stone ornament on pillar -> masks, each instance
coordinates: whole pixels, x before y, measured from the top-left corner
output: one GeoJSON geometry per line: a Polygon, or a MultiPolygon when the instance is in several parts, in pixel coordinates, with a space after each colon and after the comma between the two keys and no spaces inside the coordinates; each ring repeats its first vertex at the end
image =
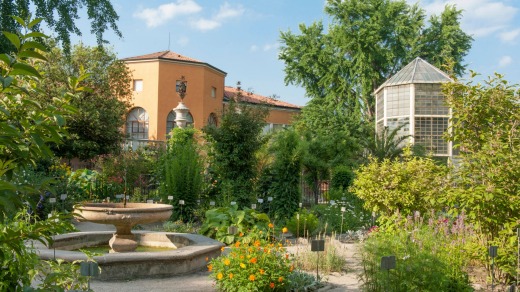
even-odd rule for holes
{"type": "Polygon", "coordinates": [[[175,121],[178,127],[181,128],[185,128],[187,123],[187,114],[189,113],[189,109],[183,102],[184,97],[186,96],[187,88],[187,81],[186,81],[184,76],[181,76],[181,79],[176,81],[176,90],[180,96],[181,100],[176,108],[173,109],[176,115],[176,117],[175,121]]]}

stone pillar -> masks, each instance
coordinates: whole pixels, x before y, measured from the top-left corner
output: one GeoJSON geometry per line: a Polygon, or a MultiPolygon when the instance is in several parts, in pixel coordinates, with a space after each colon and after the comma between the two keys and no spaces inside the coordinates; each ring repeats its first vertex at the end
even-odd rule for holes
{"type": "Polygon", "coordinates": [[[176,118],[175,121],[178,127],[180,128],[184,128],[186,127],[187,119],[187,115],[189,112],[189,107],[188,109],[182,101],[181,101],[176,108],[173,109],[176,114],[176,118]]]}

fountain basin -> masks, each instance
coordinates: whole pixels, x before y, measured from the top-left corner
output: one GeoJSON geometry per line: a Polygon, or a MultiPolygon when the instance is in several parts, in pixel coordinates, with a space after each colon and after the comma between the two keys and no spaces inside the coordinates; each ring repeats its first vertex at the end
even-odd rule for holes
{"type": "Polygon", "coordinates": [[[86,221],[101,224],[111,224],[115,226],[116,230],[109,242],[111,248],[111,252],[131,252],[135,250],[138,244],[132,231],[132,227],[138,224],[145,224],[164,221],[171,217],[173,206],[166,204],[130,203],[125,204],[121,203],[86,203],[74,206],[74,212],[78,221],[86,221]]]}
{"type": "MultiPolygon", "coordinates": [[[[211,259],[220,255],[223,244],[217,241],[201,235],[166,232],[134,231],[135,238],[139,245],[148,246],[177,248],[167,251],[111,253],[93,257],[102,269],[98,279],[103,281],[156,277],[165,277],[188,273],[205,269],[207,264],[206,258],[211,259]]],[[[99,232],[78,232],[54,236],[54,244],[48,247],[37,241],[31,242],[42,260],[61,259],[70,262],[87,259],[86,255],[79,251],[72,251],[79,248],[106,244],[112,238],[113,231],[101,231],[99,232]]]]}

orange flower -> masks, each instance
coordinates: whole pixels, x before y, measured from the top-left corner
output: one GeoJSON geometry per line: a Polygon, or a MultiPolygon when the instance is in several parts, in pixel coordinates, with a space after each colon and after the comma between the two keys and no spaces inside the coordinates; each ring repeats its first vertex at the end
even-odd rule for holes
{"type": "Polygon", "coordinates": [[[292,272],[294,268],[294,266],[292,264],[290,267],[290,272],[292,272]]]}
{"type": "Polygon", "coordinates": [[[283,233],[287,233],[288,229],[285,227],[283,227],[282,230],[283,233]]]}
{"type": "Polygon", "coordinates": [[[207,267],[209,272],[213,271],[212,270],[212,264],[209,264],[207,267]]]}
{"type": "Polygon", "coordinates": [[[240,241],[238,241],[235,243],[235,247],[237,247],[237,249],[240,245],[240,241]]]}
{"type": "Polygon", "coordinates": [[[224,264],[227,266],[231,265],[230,264],[230,260],[226,258],[224,261],[224,264]]]}
{"type": "Polygon", "coordinates": [[[283,277],[279,277],[278,280],[278,282],[281,282],[279,283],[283,282],[283,277]]]}
{"type": "Polygon", "coordinates": [[[222,253],[225,249],[224,245],[222,248],[221,246],[221,248],[222,253]]]}
{"type": "Polygon", "coordinates": [[[230,273],[229,275],[229,279],[232,279],[234,275],[232,274],[234,273],[230,273]]]}
{"type": "Polygon", "coordinates": [[[250,263],[256,264],[257,262],[257,258],[255,257],[256,258],[252,258],[250,261],[250,263]]]}
{"type": "Polygon", "coordinates": [[[271,289],[274,289],[275,288],[275,284],[272,282],[271,281],[270,285],[269,285],[271,289]]]}
{"type": "Polygon", "coordinates": [[[242,255],[240,255],[240,259],[244,259],[244,256],[242,255]]]}
{"type": "Polygon", "coordinates": [[[255,277],[252,273],[249,277],[250,282],[251,281],[254,281],[255,279],[255,277]]]}
{"type": "Polygon", "coordinates": [[[263,269],[258,270],[261,272],[259,273],[263,275],[264,273],[265,275],[265,270],[263,269]]]}
{"type": "Polygon", "coordinates": [[[285,254],[286,259],[290,258],[289,257],[289,254],[285,254]]]}
{"type": "Polygon", "coordinates": [[[239,237],[243,237],[244,235],[241,231],[239,234],[239,237]]]}
{"type": "Polygon", "coordinates": [[[253,245],[256,247],[259,247],[261,244],[262,243],[258,240],[256,240],[253,245]]]}
{"type": "Polygon", "coordinates": [[[206,262],[210,260],[209,259],[207,256],[205,259],[206,262]]]}
{"type": "Polygon", "coordinates": [[[219,280],[221,280],[223,278],[223,274],[222,273],[218,273],[217,278],[219,280]]]}
{"type": "Polygon", "coordinates": [[[270,228],[274,228],[274,225],[271,223],[269,223],[268,226],[270,228]]]}

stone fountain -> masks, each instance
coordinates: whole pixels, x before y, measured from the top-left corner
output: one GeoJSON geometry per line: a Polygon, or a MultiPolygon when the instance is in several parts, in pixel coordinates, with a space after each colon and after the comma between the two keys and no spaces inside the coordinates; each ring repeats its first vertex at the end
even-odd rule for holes
{"type": "Polygon", "coordinates": [[[70,262],[81,260],[87,260],[87,256],[78,249],[109,244],[112,250],[108,253],[94,256],[93,260],[97,262],[102,270],[98,280],[117,280],[156,277],[166,277],[198,271],[206,268],[207,260],[220,255],[223,244],[210,238],[197,234],[192,234],[168,232],[159,232],[142,230],[131,232],[132,227],[138,224],[145,224],[167,220],[171,215],[173,206],[165,204],[130,203],[89,203],[75,206],[75,212],[78,220],[102,224],[113,224],[117,231],[90,231],[69,233],[55,236],[52,244],[48,246],[38,241],[32,241],[27,244],[34,248],[43,260],[61,259],[70,262]],[[137,252],[133,251],[138,246],[167,248],[167,250],[152,252],[137,252]]]}
{"type": "Polygon", "coordinates": [[[77,221],[86,221],[101,224],[110,224],[115,226],[116,230],[109,242],[111,248],[111,252],[133,252],[137,248],[138,243],[134,235],[131,230],[135,225],[166,221],[171,216],[173,207],[167,204],[130,203],[86,203],[74,207],[77,221]]]}

